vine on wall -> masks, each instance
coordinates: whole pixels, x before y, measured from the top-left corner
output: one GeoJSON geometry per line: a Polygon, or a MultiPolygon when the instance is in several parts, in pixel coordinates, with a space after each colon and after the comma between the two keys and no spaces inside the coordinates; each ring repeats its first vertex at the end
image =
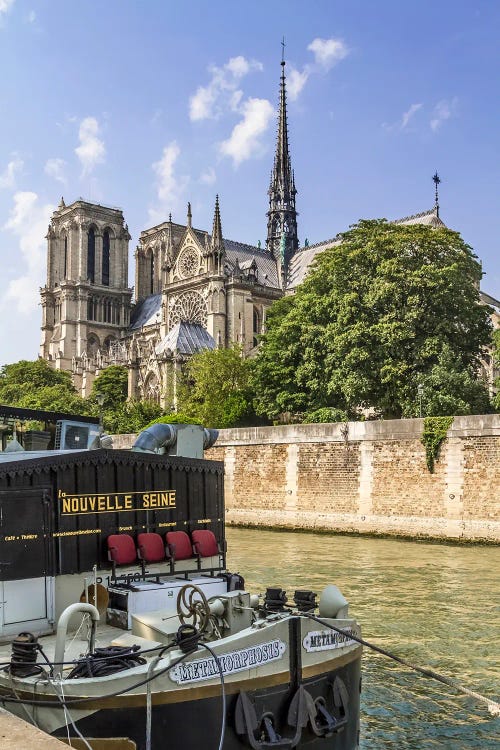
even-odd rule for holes
{"type": "Polygon", "coordinates": [[[438,459],[440,447],[446,436],[448,430],[452,425],[454,416],[445,416],[443,417],[426,417],[424,420],[424,427],[421,441],[425,447],[426,451],[426,460],[428,469],[430,473],[434,473],[434,464],[438,459]]]}

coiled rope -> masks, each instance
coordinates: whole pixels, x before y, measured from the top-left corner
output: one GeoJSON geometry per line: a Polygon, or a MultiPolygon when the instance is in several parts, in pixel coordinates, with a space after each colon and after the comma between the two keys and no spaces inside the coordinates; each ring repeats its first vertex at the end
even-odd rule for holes
{"type": "Polygon", "coordinates": [[[486,697],[475,691],[471,690],[463,685],[452,679],[433,670],[421,667],[374,644],[356,635],[335,626],[309,613],[302,613],[306,616],[322,625],[359,643],[364,646],[393,660],[425,676],[438,681],[486,705],[488,710],[491,715],[496,716],[500,716],[500,703],[486,697]]]}
{"type": "Polygon", "coordinates": [[[75,666],[68,676],[68,679],[100,677],[109,675],[141,665],[147,661],[136,653],[141,649],[135,645],[131,647],[110,646],[106,648],[97,648],[90,654],[78,659],[75,666]]]}

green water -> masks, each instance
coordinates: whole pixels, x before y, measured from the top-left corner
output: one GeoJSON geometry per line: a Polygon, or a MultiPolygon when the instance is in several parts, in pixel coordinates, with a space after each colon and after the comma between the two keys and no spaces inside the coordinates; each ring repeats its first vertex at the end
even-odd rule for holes
{"type": "MultiPolygon", "coordinates": [[[[360,621],[366,639],[420,666],[429,667],[494,700],[500,699],[500,547],[457,546],[331,535],[230,528],[227,532],[229,569],[243,574],[248,588],[262,593],[267,585],[282,586],[292,599],[295,587],[319,591],[328,583],[336,583],[350,602],[350,613],[360,621]]],[[[500,747],[500,719],[491,717],[486,707],[444,685],[417,674],[365,648],[363,659],[363,685],[361,725],[363,750],[446,748],[456,750],[487,749],[500,747]]]]}

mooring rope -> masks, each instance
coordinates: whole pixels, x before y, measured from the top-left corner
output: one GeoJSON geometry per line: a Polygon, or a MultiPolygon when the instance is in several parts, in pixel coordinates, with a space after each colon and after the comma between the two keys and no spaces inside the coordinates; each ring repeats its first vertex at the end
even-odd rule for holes
{"type": "Polygon", "coordinates": [[[490,714],[494,716],[500,716],[500,703],[486,697],[477,692],[470,689],[458,682],[433,670],[421,667],[374,644],[350,632],[337,627],[309,613],[302,613],[311,619],[326,627],[359,643],[364,646],[393,660],[425,676],[436,680],[453,688],[486,705],[490,714]]]}

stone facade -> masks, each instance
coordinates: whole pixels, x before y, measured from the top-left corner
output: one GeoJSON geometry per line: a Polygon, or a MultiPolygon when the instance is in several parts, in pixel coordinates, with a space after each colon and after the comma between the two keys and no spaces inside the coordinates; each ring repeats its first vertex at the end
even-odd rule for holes
{"type": "Polygon", "coordinates": [[[226,515],[229,524],[394,535],[467,541],[500,542],[500,415],[456,417],[443,445],[433,475],[426,468],[425,449],[421,442],[423,419],[332,424],[295,425],[264,428],[244,428],[221,431],[216,446],[207,453],[208,458],[226,462],[226,515]]]}
{"type": "Polygon", "coordinates": [[[128,247],[130,236],[121,210],[88,203],[80,199],[67,207],[63,199],[54,213],[47,233],[47,283],[41,290],[42,320],[42,340],[39,354],[57,369],[68,370],[73,373],[75,384],[84,395],[88,395],[96,371],[102,366],[101,352],[110,350],[125,335],[130,323],[132,289],[128,288],[128,247]]]}

